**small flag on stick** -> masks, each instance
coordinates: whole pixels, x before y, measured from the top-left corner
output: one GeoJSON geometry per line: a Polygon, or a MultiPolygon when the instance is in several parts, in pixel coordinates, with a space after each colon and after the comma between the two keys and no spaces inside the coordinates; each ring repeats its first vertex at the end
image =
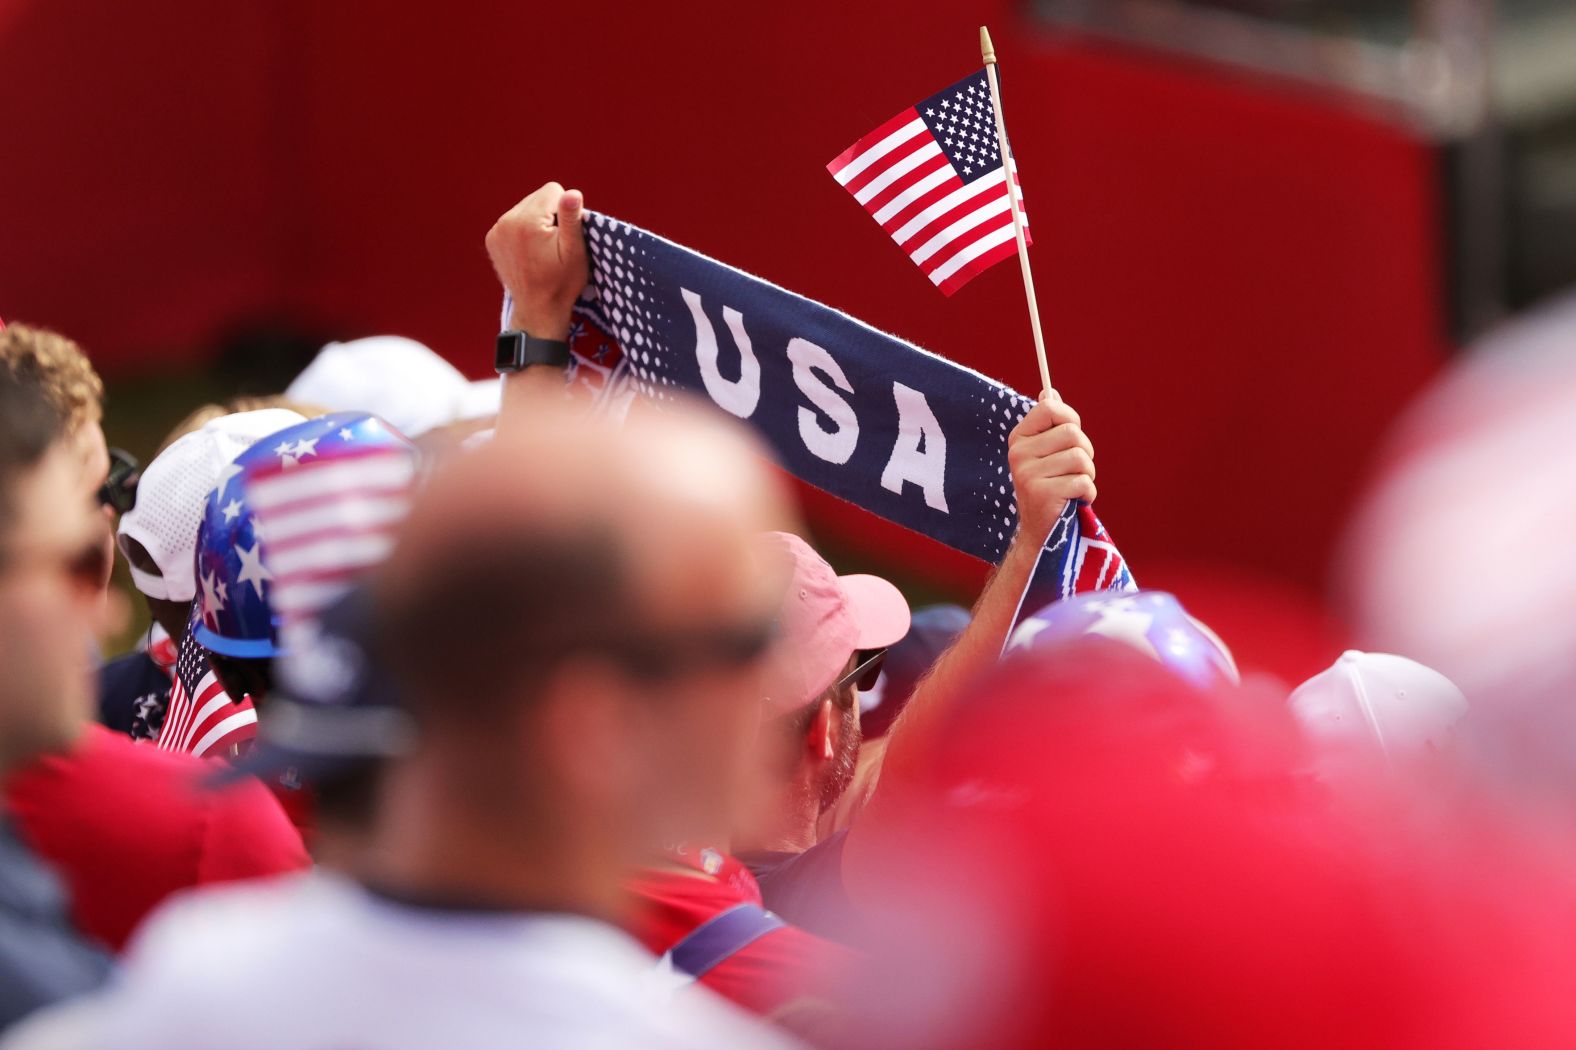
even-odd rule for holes
{"type": "Polygon", "coordinates": [[[224,691],[192,629],[201,619],[200,609],[194,606],[188,626],[179,644],[175,673],[163,723],[157,738],[157,747],[163,750],[186,752],[201,757],[232,757],[256,735],[257,714],[249,698],[235,703],[224,691]]]}
{"type": "Polygon", "coordinates": [[[1049,391],[1051,382],[1027,249],[1030,242],[1019,180],[1006,135],[995,52],[986,26],[980,28],[980,46],[985,69],[906,109],[855,143],[827,165],[832,175],[865,208],[943,293],[949,296],[975,276],[1016,252],[1019,258],[1042,388],[1049,391]]]}
{"type": "Polygon", "coordinates": [[[1015,254],[1015,232],[1007,181],[1017,182],[1016,167],[998,139],[988,77],[983,69],[908,108],[863,137],[827,165],[828,171],[877,221],[941,291],[949,296],[991,265],[1015,254]]]}

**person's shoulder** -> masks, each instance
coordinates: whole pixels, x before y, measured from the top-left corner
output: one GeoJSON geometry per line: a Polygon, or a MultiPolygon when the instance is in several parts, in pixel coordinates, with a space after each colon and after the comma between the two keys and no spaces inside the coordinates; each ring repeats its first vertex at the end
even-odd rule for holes
{"type": "Polygon", "coordinates": [[[51,811],[80,800],[85,805],[99,806],[113,798],[118,819],[134,819],[137,812],[159,804],[176,780],[193,772],[175,760],[181,757],[135,741],[98,724],[90,725],[68,750],[39,757],[12,773],[6,780],[6,790],[13,803],[26,806],[36,799],[48,799],[51,811]]]}
{"type": "Polygon", "coordinates": [[[799,1045],[787,1035],[703,986],[692,986],[681,991],[658,1011],[653,1011],[648,1020],[646,1045],[707,1048],[726,1047],[745,1047],[763,1050],[786,1050],[799,1045]]]}
{"type": "Polygon", "coordinates": [[[123,956],[116,978],[101,992],[48,1012],[22,1030],[14,1045],[32,1050],[213,1045],[255,1046],[268,1018],[255,1016],[258,1005],[277,993],[279,983],[313,960],[322,960],[335,937],[324,929],[325,899],[314,875],[301,876],[193,890],[170,897],[139,929],[123,956]]]}
{"type": "Polygon", "coordinates": [[[305,874],[274,879],[229,883],[182,892],[173,896],[149,918],[128,947],[128,965],[134,968],[161,966],[185,960],[201,964],[209,954],[259,958],[270,946],[287,944],[311,928],[323,926],[325,914],[334,912],[334,894],[325,886],[323,877],[305,874]]]}
{"type": "Polygon", "coordinates": [[[216,761],[159,748],[151,743],[136,741],[98,725],[91,725],[70,751],[39,762],[39,771],[113,793],[119,819],[136,820],[139,809],[166,819],[184,812],[195,818],[212,810],[244,809],[266,804],[272,799],[265,786],[249,777],[224,786],[211,783],[222,767],[216,761]]]}
{"type": "Polygon", "coordinates": [[[124,954],[125,984],[142,990],[152,999],[180,999],[195,993],[216,1010],[237,996],[244,998],[283,975],[291,974],[308,960],[325,958],[352,933],[356,917],[326,876],[305,874],[203,887],[175,894],[159,907],[138,930],[124,954]]]}
{"type": "Polygon", "coordinates": [[[111,778],[132,776],[142,782],[157,781],[173,782],[195,780],[206,767],[201,760],[187,754],[163,750],[149,743],[140,743],[97,724],[88,726],[72,750],[46,760],[59,768],[111,778]]]}
{"type": "Polygon", "coordinates": [[[819,971],[835,968],[841,969],[860,956],[854,949],[790,923],[785,923],[759,938],[738,953],[742,957],[766,961],[772,964],[819,971]]]}
{"type": "Polygon", "coordinates": [[[774,1047],[789,1045],[756,1020],[704,987],[676,984],[659,967],[658,960],[624,932],[601,922],[582,917],[546,916],[529,921],[530,932],[517,942],[531,957],[530,964],[517,971],[538,994],[520,1003],[546,1045],[623,1045],[659,1048],[774,1047]]]}
{"type": "Polygon", "coordinates": [[[857,973],[860,956],[854,950],[787,923],[750,942],[710,970],[700,982],[730,1001],[795,1032],[816,1031],[837,1016],[840,992],[857,973]]]}

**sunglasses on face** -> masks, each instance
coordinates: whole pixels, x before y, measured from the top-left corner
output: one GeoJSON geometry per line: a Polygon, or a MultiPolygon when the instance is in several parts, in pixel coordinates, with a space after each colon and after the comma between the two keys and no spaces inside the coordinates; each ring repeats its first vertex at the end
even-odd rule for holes
{"type": "Polygon", "coordinates": [[[638,677],[650,680],[670,679],[709,668],[740,668],[760,658],[770,646],[776,631],[776,621],[762,623],[723,625],[658,634],[615,637],[600,640],[589,648],[602,650],[638,677]]]}
{"type": "Polygon", "coordinates": [[[837,680],[830,691],[839,693],[850,684],[854,685],[857,691],[867,691],[873,687],[879,675],[887,653],[887,649],[861,650],[856,652],[854,667],[837,680]]]}
{"type": "Polygon", "coordinates": [[[73,585],[84,591],[95,592],[101,588],[108,575],[108,552],[103,542],[94,539],[73,550],[23,549],[0,552],[0,572],[7,572],[17,567],[30,566],[56,570],[73,585]]]}
{"type": "Polygon", "coordinates": [[[115,510],[117,514],[125,514],[135,506],[137,488],[140,481],[140,465],[135,457],[122,449],[110,448],[109,455],[111,463],[107,478],[98,490],[97,497],[99,503],[115,510]]]}

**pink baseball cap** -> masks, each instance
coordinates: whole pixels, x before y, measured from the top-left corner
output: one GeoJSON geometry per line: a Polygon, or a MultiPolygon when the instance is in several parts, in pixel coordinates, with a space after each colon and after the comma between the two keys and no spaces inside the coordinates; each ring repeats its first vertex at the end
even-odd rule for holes
{"type": "Polygon", "coordinates": [[[766,702],[772,712],[781,714],[800,709],[825,692],[844,671],[856,651],[884,648],[902,639],[910,627],[910,612],[906,599],[894,585],[882,578],[867,574],[840,575],[799,536],[773,531],[764,537],[769,546],[788,560],[790,583],[780,614],[780,628],[770,665],[766,702]]]}

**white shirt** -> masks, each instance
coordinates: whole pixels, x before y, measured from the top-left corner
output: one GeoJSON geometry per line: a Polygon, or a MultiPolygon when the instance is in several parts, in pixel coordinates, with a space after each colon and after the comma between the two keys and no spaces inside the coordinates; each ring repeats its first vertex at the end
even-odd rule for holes
{"type": "Polygon", "coordinates": [[[686,1048],[783,1047],[791,1044],[709,993],[674,996],[657,974],[655,958],[620,931],[594,919],[567,915],[460,912],[419,908],[388,901],[343,878],[320,873],[187,894],[160,910],[140,933],[117,981],[103,994],[21,1026],[6,1050],[71,1048],[133,1050],[464,1050],[501,1047],[686,1048]]]}

